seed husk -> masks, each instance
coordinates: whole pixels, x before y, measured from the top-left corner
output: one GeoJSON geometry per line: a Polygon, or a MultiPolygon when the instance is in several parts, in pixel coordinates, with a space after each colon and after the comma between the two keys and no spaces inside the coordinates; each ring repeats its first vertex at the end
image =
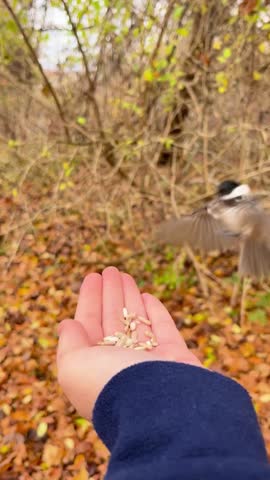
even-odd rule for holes
{"type": "Polygon", "coordinates": [[[137,325],[136,322],[132,321],[129,326],[130,330],[132,331],[136,330],[137,325]]]}
{"type": "Polygon", "coordinates": [[[147,330],[145,330],[144,333],[146,336],[152,338],[153,335],[151,331],[147,330]]]}
{"type": "Polygon", "coordinates": [[[135,344],[136,342],[137,344],[138,339],[136,330],[135,332],[134,330],[131,334],[131,338],[135,344]]]}
{"type": "Polygon", "coordinates": [[[124,325],[124,332],[117,331],[112,335],[105,336],[102,341],[99,342],[98,345],[111,346],[115,346],[125,348],[131,348],[135,350],[150,350],[159,345],[155,338],[151,330],[145,330],[145,334],[148,339],[146,342],[139,342],[138,337],[137,330],[137,326],[141,323],[150,326],[152,322],[142,316],[139,316],[132,312],[128,312],[127,308],[125,306],[123,309],[123,317],[121,320],[124,325]]]}

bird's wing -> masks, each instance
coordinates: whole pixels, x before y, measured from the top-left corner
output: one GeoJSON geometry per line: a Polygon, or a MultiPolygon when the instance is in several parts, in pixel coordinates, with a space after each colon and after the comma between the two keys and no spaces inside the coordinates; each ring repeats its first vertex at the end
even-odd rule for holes
{"type": "Polygon", "coordinates": [[[248,237],[242,244],[240,251],[239,272],[241,276],[250,276],[259,280],[263,278],[270,277],[270,246],[268,247],[266,243],[258,242],[256,238],[252,237],[248,237]]]}
{"type": "Polygon", "coordinates": [[[202,208],[189,215],[182,216],[178,219],[171,219],[160,224],[156,233],[156,239],[158,243],[176,245],[181,245],[188,244],[193,248],[205,252],[216,250],[222,251],[235,249],[238,243],[238,239],[231,235],[224,232],[220,223],[210,215],[208,213],[206,208],[202,208]]]}
{"type": "Polygon", "coordinates": [[[259,280],[260,279],[270,277],[270,215],[262,210],[261,209],[257,218],[257,224],[253,233],[242,240],[240,251],[239,272],[241,276],[250,276],[259,280]]]}

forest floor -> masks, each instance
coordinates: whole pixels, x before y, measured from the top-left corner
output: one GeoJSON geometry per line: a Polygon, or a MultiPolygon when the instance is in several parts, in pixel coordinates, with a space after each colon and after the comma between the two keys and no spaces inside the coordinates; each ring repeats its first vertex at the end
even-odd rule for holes
{"type": "MultiPolygon", "coordinates": [[[[195,262],[183,252],[166,248],[140,250],[133,231],[123,225],[115,238],[103,238],[104,228],[100,225],[100,237],[91,239],[93,228],[93,219],[86,211],[55,214],[53,220],[37,220],[21,239],[18,251],[10,258],[5,249],[1,248],[0,265],[1,275],[0,300],[0,480],[72,480],[101,480],[106,470],[108,452],[87,420],[80,418],[63,395],[57,381],[55,358],[57,339],[57,325],[61,320],[74,314],[80,284],[84,276],[91,271],[101,271],[107,265],[115,265],[133,275],[143,291],[154,293],[165,303],[187,343],[203,362],[205,366],[236,379],[249,391],[259,418],[267,448],[270,455],[270,294],[265,286],[252,286],[247,293],[245,321],[239,324],[239,301],[235,308],[230,308],[230,298],[234,284],[237,258],[232,255],[212,255],[202,260],[208,271],[202,270],[202,277],[200,282],[196,270],[201,259],[195,256],[195,262]],[[202,296],[202,288],[208,288],[208,296],[202,296]]],[[[1,199],[1,221],[4,226],[10,217],[14,199],[7,197],[1,199]]]]}

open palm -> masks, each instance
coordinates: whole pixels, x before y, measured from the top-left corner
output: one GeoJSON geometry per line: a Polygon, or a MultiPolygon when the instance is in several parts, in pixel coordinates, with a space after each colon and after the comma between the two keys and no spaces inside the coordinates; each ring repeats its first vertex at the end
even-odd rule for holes
{"type": "MultiPolygon", "coordinates": [[[[88,274],[82,284],[75,316],[75,320],[65,320],[60,324],[59,331],[60,336],[57,353],[58,380],[68,398],[82,416],[90,418],[97,398],[104,386],[112,377],[123,369],[140,362],[159,360],[181,362],[201,366],[199,360],[189,351],[172,318],[161,302],[150,294],[141,294],[133,278],[128,274],[119,272],[115,267],[107,267],[101,275],[96,273],[88,274]],[[149,351],[136,350],[113,346],[100,346],[96,345],[106,336],[112,335],[117,331],[123,331],[124,326],[121,320],[123,316],[123,307],[126,307],[129,312],[133,312],[150,320],[152,330],[158,342],[158,346],[149,351]]],[[[137,328],[138,340],[145,341],[145,328],[141,323],[137,328]]]]}

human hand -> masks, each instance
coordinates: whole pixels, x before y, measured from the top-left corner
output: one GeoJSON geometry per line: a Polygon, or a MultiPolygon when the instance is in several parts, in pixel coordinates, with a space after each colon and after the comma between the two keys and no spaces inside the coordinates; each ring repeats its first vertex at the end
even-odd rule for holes
{"type": "MultiPolygon", "coordinates": [[[[95,273],[88,274],[82,284],[75,316],[75,320],[63,320],[59,327],[59,339],[57,355],[58,380],[68,398],[80,414],[87,418],[91,417],[95,402],[102,389],[112,377],[125,368],[141,362],[159,360],[180,362],[202,367],[200,362],[187,347],[184,340],[178,331],[172,318],[161,302],[149,293],[141,294],[134,280],[129,274],[121,273],[114,267],[108,267],[103,271],[102,275],[95,273]],[[158,341],[158,346],[149,351],[145,351],[113,346],[100,346],[96,345],[106,336],[112,335],[117,331],[123,331],[124,325],[121,320],[123,316],[123,307],[127,308],[128,312],[133,312],[150,320],[153,333],[158,341]]],[[[144,326],[140,324],[137,328],[138,340],[145,341],[144,326]]]]}

